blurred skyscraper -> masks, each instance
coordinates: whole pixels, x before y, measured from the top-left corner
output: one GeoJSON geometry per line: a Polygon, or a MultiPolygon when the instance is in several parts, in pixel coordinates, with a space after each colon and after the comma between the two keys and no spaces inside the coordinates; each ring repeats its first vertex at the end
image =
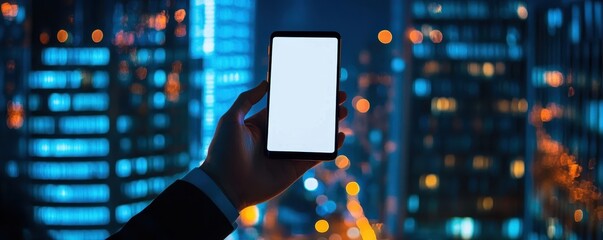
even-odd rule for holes
{"type": "Polygon", "coordinates": [[[518,1],[411,1],[409,11],[410,21],[405,34],[411,53],[408,58],[412,93],[410,100],[410,117],[407,129],[402,130],[407,134],[406,171],[403,175],[406,184],[405,219],[403,223],[404,232],[411,238],[520,238],[522,233],[523,202],[524,190],[525,121],[527,108],[525,80],[525,44],[527,9],[525,3],[518,1]]]}
{"type": "Polygon", "coordinates": [[[566,239],[603,239],[603,212],[601,192],[603,185],[603,152],[601,152],[603,140],[603,98],[601,94],[603,71],[603,3],[599,1],[533,1],[530,7],[530,44],[533,48],[533,54],[529,56],[530,96],[530,127],[528,146],[533,146],[532,151],[536,153],[531,164],[534,171],[534,179],[527,196],[529,206],[526,222],[530,224],[529,236],[535,238],[566,239]]]}

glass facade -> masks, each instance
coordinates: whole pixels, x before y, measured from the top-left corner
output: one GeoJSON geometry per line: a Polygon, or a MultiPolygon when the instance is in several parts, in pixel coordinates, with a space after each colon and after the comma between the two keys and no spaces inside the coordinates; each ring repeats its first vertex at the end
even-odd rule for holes
{"type": "Polygon", "coordinates": [[[530,230],[530,237],[537,238],[598,239],[603,237],[600,190],[603,185],[603,175],[601,146],[603,129],[603,121],[600,116],[603,112],[603,103],[601,99],[603,21],[602,20],[603,4],[599,1],[576,1],[572,2],[552,1],[539,1],[532,5],[534,16],[531,20],[532,29],[530,45],[534,47],[534,53],[530,58],[530,67],[531,107],[529,120],[531,127],[529,138],[535,154],[533,160],[534,178],[528,198],[530,222],[532,226],[530,230]]]}
{"type": "Polygon", "coordinates": [[[522,228],[525,164],[525,121],[528,104],[526,98],[525,51],[527,23],[526,3],[518,1],[412,1],[408,9],[411,19],[404,36],[411,51],[408,61],[411,81],[410,94],[408,138],[406,158],[406,184],[404,232],[412,238],[480,238],[484,239],[521,237],[522,228]]]}

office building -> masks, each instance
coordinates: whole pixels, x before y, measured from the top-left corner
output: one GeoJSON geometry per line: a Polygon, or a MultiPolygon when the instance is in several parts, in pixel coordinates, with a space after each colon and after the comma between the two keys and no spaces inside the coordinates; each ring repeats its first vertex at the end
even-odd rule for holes
{"type": "Polygon", "coordinates": [[[404,180],[405,198],[403,207],[405,218],[402,224],[405,234],[412,238],[515,238],[522,237],[522,228],[525,164],[525,123],[527,107],[526,93],[525,54],[527,5],[518,1],[412,1],[408,7],[409,21],[405,34],[410,52],[408,58],[411,86],[408,127],[405,131],[408,149],[403,157],[405,166],[404,180]]]}
{"type": "Polygon", "coordinates": [[[534,238],[599,239],[603,238],[602,230],[601,191],[603,184],[603,155],[601,151],[603,124],[601,117],[603,110],[602,91],[603,21],[603,3],[599,1],[533,1],[530,7],[530,46],[533,46],[533,52],[528,61],[530,67],[529,76],[530,100],[534,104],[530,108],[528,143],[535,154],[530,164],[534,172],[533,182],[527,184],[526,201],[530,206],[527,210],[526,225],[529,225],[529,236],[534,238]]]}

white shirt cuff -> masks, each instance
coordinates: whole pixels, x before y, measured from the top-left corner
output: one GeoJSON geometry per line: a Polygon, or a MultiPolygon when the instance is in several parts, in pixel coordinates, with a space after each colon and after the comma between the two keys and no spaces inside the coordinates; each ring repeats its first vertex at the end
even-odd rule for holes
{"type": "Polygon", "coordinates": [[[237,227],[236,219],[238,218],[239,214],[235,207],[218,186],[200,167],[196,167],[181,179],[194,185],[208,196],[212,201],[221,211],[232,225],[235,230],[237,227]]]}

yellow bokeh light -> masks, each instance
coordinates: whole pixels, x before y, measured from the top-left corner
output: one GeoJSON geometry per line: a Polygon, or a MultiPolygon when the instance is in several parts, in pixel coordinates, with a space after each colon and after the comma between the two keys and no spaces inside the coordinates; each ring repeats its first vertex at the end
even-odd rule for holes
{"type": "Polygon", "coordinates": [[[434,43],[438,43],[442,42],[443,38],[443,35],[441,31],[437,30],[432,30],[431,32],[430,30],[429,36],[432,42],[434,43]]]}
{"type": "Polygon", "coordinates": [[[359,202],[356,200],[350,199],[352,200],[349,200],[346,206],[351,215],[355,218],[361,217],[363,214],[363,209],[359,202]]]}
{"type": "Polygon", "coordinates": [[[63,43],[67,41],[69,37],[69,36],[68,32],[62,29],[57,32],[57,40],[61,43],[63,43]]]}
{"type": "Polygon", "coordinates": [[[522,112],[526,112],[528,108],[528,103],[526,99],[520,99],[518,102],[518,108],[517,106],[518,111],[522,112]]]}
{"type": "Polygon", "coordinates": [[[350,195],[354,196],[358,194],[360,190],[360,187],[358,183],[353,181],[346,184],[346,192],[350,195]]]}
{"type": "Polygon", "coordinates": [[[381,43],[385,44],[389,44],[392,41],[393,37],[391,32],[387,30],[381,30],[378,34],[378,39],[381,43]]]}
{"type": "Polygon", "coordinates": [[[259,221],[259,211],[258,206],[254,205],[244,208],[240,213],[240,218],[242,225],[248,227],[256,225],[259,221]]]}
{"type": "Polygon", "coordinates": [[[484,76],[488,77],[492,77],[494,75],[495,69],[494,65],[492,63],[488,62],[485,62],[482,67],[482,71],[484,75],[484,76]]]}
{"type": "Polygon", "coordinates": [[[575,209],[574,216],[574,221],[577,222],[581,222],[583,219],[583,211],[581,209],[577,209],[576,211],[575,209]]]}
{"type": "Polygon", "coordinates": [[[519,159],[512,161],[510,168],[510,172],[512,177],[518,179],[523,177],[525,173],[525,164],[523,160],[519,159]]]}
{"type": "Polygon", "coordinates": [[[490,164],[490,159],[484,156],[478,155],[473,157],[473,168],[477,170],[481,170],[489,168],[490,164]]]}
{"type": "Polygon", "coordinates": [[[491,197],[486,197],[481,199],[481,209],[488,211],[492,209],[494,204],[493,198],[491,197]]]}
{"type": "Polygon", "coordinates": [[[343,169],[348,167],[350,163],[349,158],[347,156],[343,155],[339,155],[335,160],[335,164],[339,169],[343,169]]]}
{"type": "Polygon", "coordinates": [[[433,174],[427,174],[429,175],[425,176],[423,182],[425,187],[429,189],[436,189],[439,185],[439,180],[437,175],[433,174]]]}
{"type": "Polygon", "coordinates": [[[319,220],[315,223],[315,227],[316,231],[320,233],[324,233],[328,231],[329,229],[329,224],[326,220],[322,219],[320,220],[319,220]]]}
{"type": "Polygon", "coordinates": [[[184,19],[186,15],[186,11],[184,9],[180,9],[176,11],[174,15],[174,18],[176,22],[181,23],[184,19]]]}
{"type": "Polygon", "coordinates": [[[97,29],[92,32],[91,37],[94,43],[98,43],[102,41],[104,35],[103,34],[102,30],[98,29],[97,29]]]}
{"type": "Polygon", "coordinates": [[[369,222],[367,218],[365,217],[360,217],[356,222],[357,225],[360,231],[360,234],[363,240],[371,240],[376,239],[376,235],[369,222]]]}
{"type": "Polygon", "coordinates": [[[528,15],[528,11],[526,7],[522,4],[520,4],[517,9],[517,14],[519,18],[523,20],[527,19],[528,15]]]}
{"type": "Polygon", "coordinates": [[[422,43],[423,39],[423,35],[421,31],[415,29],[409,32],[409,39],[413,44],[417,44],[422,43]]]}
{"type": "Polygon", "coordinates": [[[370,107],[370,102],[366,99],[362,98],[358,100],[355,105],[357,111],[361,113],[365,113],[369,111],[370,107]]]}

